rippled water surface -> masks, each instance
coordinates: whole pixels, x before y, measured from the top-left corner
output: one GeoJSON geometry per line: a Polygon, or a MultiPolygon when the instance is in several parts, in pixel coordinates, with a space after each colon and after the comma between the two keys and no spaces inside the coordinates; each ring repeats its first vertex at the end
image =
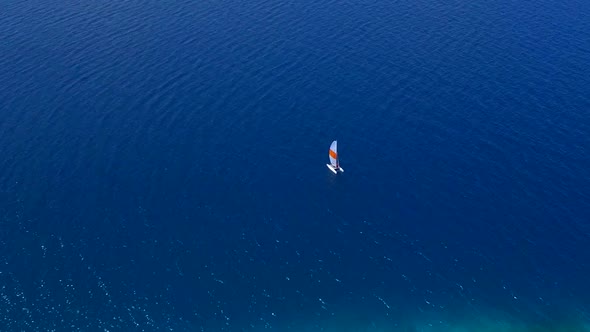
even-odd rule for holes
{"type": "Polygon", "coordinates": [[[77,1],[16,0],[0,4],[0,331],[376,331],[590,331],[590,1],[435,0],[309,1],[275,0],[77,1]],[[344,174],[334,176],[326,167],[328,146],[337,138],[344,174]]]}

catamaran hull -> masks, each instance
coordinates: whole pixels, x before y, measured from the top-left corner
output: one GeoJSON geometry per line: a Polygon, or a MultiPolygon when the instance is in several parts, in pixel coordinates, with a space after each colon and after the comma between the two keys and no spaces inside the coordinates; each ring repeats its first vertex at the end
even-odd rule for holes
{"type": "Polygon", "coordinates": [[[340,167],[337,169],[333,166],[330,164],[326,164],[327,167],[335,174],[339,173],[338,172],[338,171],[343,172],[345,171],[340,167]]]}

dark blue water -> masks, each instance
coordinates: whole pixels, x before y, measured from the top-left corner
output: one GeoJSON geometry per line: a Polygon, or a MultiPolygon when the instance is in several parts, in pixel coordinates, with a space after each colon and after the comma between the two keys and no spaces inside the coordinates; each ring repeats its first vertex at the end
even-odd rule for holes
{"type": "Polygon", "coordinates": [[[277,1],[101,1],[57,2],[37,0],[5,2],[0,8],[0,331],[261,331],[581,331],[590,329],[590,4],[583,0],[551,1],[474,0],[277,1]],[[326,167],[329,144],[337,138],[344,174],[334,176],[326,167]]]}

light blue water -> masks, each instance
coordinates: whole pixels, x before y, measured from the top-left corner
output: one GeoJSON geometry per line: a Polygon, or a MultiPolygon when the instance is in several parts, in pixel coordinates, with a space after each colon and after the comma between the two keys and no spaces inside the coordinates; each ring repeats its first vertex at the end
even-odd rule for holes
{"type": "Polygon", "coordinates": [[[6,2],[0,9],[0,315],[1,331],[258,331],[264,329],[306,331],[584,331],[590,323],[590,247],[590,138],[590,3],[586,1],[326,1],[134,1],[59,3],[38,0],[6,2]],[[344,174],[335,177],[326,167],[329,144],[337,138],[344,174]]]}

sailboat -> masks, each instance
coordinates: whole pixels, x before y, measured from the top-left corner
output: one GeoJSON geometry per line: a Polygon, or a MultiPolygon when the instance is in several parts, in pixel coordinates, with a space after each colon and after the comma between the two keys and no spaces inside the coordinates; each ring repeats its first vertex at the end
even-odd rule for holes
{"type": "Polygon", "coordinates": [[[337,151],[337,142],[336,140],[331,143],[331,145],[329,151],[329,156],[330,164],[327,164],[327,167],[335,174],[339,173],[337,171],[344,172],[344,171],[340,166],[337,151]]]}

